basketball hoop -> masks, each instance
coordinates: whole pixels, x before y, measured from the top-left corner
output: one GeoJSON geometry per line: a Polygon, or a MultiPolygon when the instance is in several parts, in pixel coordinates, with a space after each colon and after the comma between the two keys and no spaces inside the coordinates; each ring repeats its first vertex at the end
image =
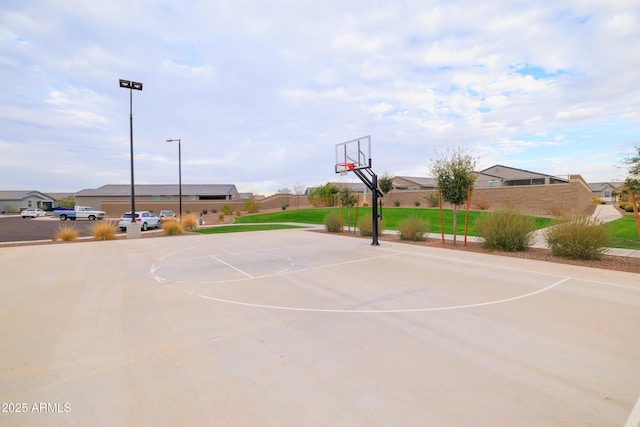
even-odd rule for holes
{"type": "Polygon", "coordinates": [[[340,173],[349,171],[353,171],[355,166],[354,163],[338,163],[337,165],[338,167],[347,168],[342,170],[341,171],[340,173]]]}

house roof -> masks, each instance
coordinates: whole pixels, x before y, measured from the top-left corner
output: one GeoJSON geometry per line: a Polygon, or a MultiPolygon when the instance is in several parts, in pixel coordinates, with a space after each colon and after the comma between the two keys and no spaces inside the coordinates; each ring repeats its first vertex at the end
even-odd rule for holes
{"type": "MultiPolygon", "coordinates": [[[[182,184],[182,195],[213,196],[226,195],[236,193],[235,185],[231,184],[182,184]]],[[[135,185],[135,194],[139,196],[170,195],[178,195],[180,192],[180,186],[175,184],[145,184],[143,185],[135,185]]],[[[131,186],[126,184],[122,185],[105,185],[96,189],[88,189],[82,190],[75,194],[77,196],[125,196],[131,194],[131,186]]]]}
{"type": "Polygon", "coordinates": [[[429,188],[433,187],[437,187],[437,182],[434,178],[428,177],[421,177],[401,176],[397,176],[394,178],[399,178],[404,180],[409,181],[418,185],[421,187],[425,187],[429,188]]]}
{"type": "Polygon", "coordinates": [[[45,193],[37,191],[0,191],[0,200],[10,200],[8,201],[17,200],[22,200],[27,198],[31,196],[38,196],[42,198],[54,199],[53,197],[45,193]]]}
{"type": "Polygon", "coordinates": [[[482,175],[494,177],[498,178],[502,178],[513,179],[513,177],[507,176],[502,175],[495,171],[489,172],[491,169],[500,168],[506,169],[519,172],[523,172],[527,174],[548,177],[568,182],[568,179],[563,178],[553,175],[546,174],[508,166],[497,164],[490,167],[475,173],[483,174],[482,175]]]}
{"type": "Polygon", "coordinates": [[[592,192],[597,191],[601,191],[607,188],[615,189],[624,184],[624,182],[598,182],[594,183],[587,183],[590,188],[592,192]]]}

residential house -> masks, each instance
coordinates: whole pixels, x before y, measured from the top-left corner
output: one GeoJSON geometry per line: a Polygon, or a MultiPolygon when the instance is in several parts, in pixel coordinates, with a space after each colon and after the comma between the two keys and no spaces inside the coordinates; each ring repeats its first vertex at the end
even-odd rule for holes
{"type": "Polygon", "coordinates": [[[55,203],[55,199],[50,195],[37,191],[0,191],[0,213],[17,213],[22,211],[23,209],[40,207],[44,209],[51,209],[55,203]]]}
{"type": "Polygon", "coordinates": [[[437,183],[434,178],[426,177],[395,176],[392,180],[392,190],[407,191],[414,191],[433,190],[437,188],[437,183]]]}
{"type": "Polygon", "coordinates": [[[540,185],[561,184],[565,184],[569,183],[569,177],[565,178],[501,165],[495,165],[491,167],[475,173],[478,174],[475,183],[475,188],[489,188],[513,186],[540,185]]]}
{"type": "Polygon", "coordinates": [[[622,189],[624,182],[597,182],[595,183],[588,183],[591,190],[594,198],[598,198],[603,201],[608,202],[615,202],[618,200],[618,196],[616,196],[622,189]]]}

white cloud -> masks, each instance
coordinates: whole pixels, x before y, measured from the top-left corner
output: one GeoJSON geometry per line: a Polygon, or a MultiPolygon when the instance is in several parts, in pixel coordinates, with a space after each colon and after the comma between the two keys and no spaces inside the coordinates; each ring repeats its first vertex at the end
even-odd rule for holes
{"type": "Polygon", "coordinates": [[[49,185],[72,190],[128,181],[129,95],[116,85],[119,77],[144,82],[144,90],[133,94],[136,173],[142,182],[164,183],[173,178],[177,164],[175,147],[163,140],[181,137],[185,183],[230,182],[268,192],[299,182],[320,183],[333,179],[333,145],[366,134],[372,134],[374,163],[392,174],[408,171],[424,173],[431,153],[446,146],[468,144],[484,157],[484,161],[515,165],[532,171],[565,166],[587,176],[603,176],[605,161],[575,161],[579,149],[581,158],[601,154],[615,156],[608,148],[617,143],[619,153],[639,143],[640,115],[639,73],[640,30],[637,8],[629,1],[591,3],[569,0],[554,3],[470,2],[402,2],[383,0],[374,3],[328,0],[321,5],[277,0],[269,3],[213,1],[188,4],[173,2],[153,5],[117,0],[108,3],[72,1],[61,4],[44,0],[25,2],[7,0],[0,12],[1,75],[0,124],[2,131],[0,183],[10,190],[20,169],[33,165],[56,164],[60,174],[47,167],[35,189],[50,190],[49,185]]]}

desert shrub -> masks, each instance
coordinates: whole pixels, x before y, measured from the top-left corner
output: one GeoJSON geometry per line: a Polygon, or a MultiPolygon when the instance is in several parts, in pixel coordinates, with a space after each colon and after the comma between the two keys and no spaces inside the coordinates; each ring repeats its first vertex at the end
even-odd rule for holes
{"type": "Polygon", "coordinates": [[[289,204],[285,203],[284,202],[281,206],[281,207],[283,211],[287,209],[289,206],[289,204]]]}
{"type": "Polygon", "coordinates": [[[117,223],[110,221],[100,221],[91,226],[91,233],[95,240],[112,240],[116,239],[116,235],[118,228],[117,223]]]}
{"type": "Polygon", "coordinates": [[[183,233],[183,228],[181,223],[177,221],[163,221],[162,226],[163,234],[167,236],[179,235],[183,233]]]}
{"type": "Polygon", "coordinates": [[[238,208],[235,213],[237,217],[241,216],[242,214],[240,210],[238,208]]]}
{"type": "Polygon", "coordinates": [[[325,216],[324,220],[324,224],[328,232],[336,233],[344,231],[342,229],[341,218],[338,212],[331,212],[325,216]]]}
{"type": "Polygon", "coordinates": [[[533,232],[536,228],[535,219],[532,217],[524,215],[513,208],[507,208],[494,212],[486,213],[477,219],[475,223],[475,231],[482,240],[482,246],[487,249],[500,250],[509,252],[522,251],[526,250],[530,247],[533,236],[533,232]]]}
{"type": "Polygon", "coordinates": [[[564,209],[559,207],[551,207],[547,209],[547,211],[549,215],[557,218],[563,216],[565,213],[564,209]]]}
{"type": "Polygon", "coordinates": [[[414,203],[415,206],[418,207],[420,206],[421,202],[419,200],[415,200],[414,203]]]}
{"type": "MultiPolygon", "coordinates": [[[[359,232],[361,236],[367,237],[371,237],[373,233],[373,228],[372,217],[371,215],[367,215],[360,220],[359,232]]],[[[381,233],[384,229],[384,220],[378,218],[378,232],[381,233]]]]}
{"type": "Polygon", "coordinates": [[[74,241],[78,239],[78,232],[73,225],[64,224],[58,227],[58,228],[53,238],[55,240],[70,241],[74,241]]]}
{"type": "Polygon", "coordinates": [[[208,209],[203,209],[202,212],[203,215],[207,215],[208,213],[208,209]]]}
{"type": "Polygon", "coordinates": [[[598,204],[602,204],[602,200],[598,197],[594,197],[592,200],[592,204],[596,205],[598,204]]]}
{"type": "Polygon", "coordinates": [[[589,216],[577,216],[568,219],[555,226],[548,229],[545,234],[546,239],[553,255],[565,258],[587,260],[598,259],[607,251],[607,247],[611,241],[611,237],[609,229],[602,226],[602,222],[589,216]]]}
{"type": "Polygon", "coordinates": [[[198,225],[198,219],[193,214],[189,214],[187,215],[186,215],[181,224],[183,229],[189,231],[197,229],[198,225]]]}
{"type": "Polygon", "coordinates": [[[233,209],[230,205],[226,204],[222,207],[221,212],[225,215],[232,215],[233,213],[233,209]]]}
{"type": "Polygon", "coordinates": [[[395,200],[394,202],[394,206],[397,207],[399,207],[401,203],[400,202],[399,200],[395,200]]]}
{"type": "Polygon", "coordinates": [[[225,217],[224,213],[220,212],[218,216],[218,220],[219,222],[223,222],[224,221],[224,217],[225,217]]]}
{"type": "Polygon", "coordinates": [[[258,213],[259,211],[259,207],[257,202],[253,199],[246,199],[244,202],[244,210],[251,214],[252,213],[258,213]]]}
{"type": "Polygon", "coordinates": [[[422,197],[426,200],[428,206],[433,207],[439,206],[439,196],[437,192],[431,192],[426,195],[426,196],[422,197]]]}
{"type": "Polygon", "coordinates": [[[399,237],[403,240],[420,241],[425,240],[425,236],[429,230],[429,224],[428,220],[414,216],[403,219],[399,222],[397,226],[399,233],[399,237]]]}
{"type": "Polygon", "coordinates": [[[627,212],[633,212],[633,204],[629,202],[621,202],[619,205],[620,209],[621,209],[627,212]]]}
{"type": "Polygon", "coordinates": [[[487,200],[477,200],[473,202],[474,207],[480,210],[489,210],[491,206],[491,202],[487,200]]]}
{"type": "Polygon", "coordinates": [[[363,202],[362,205],[364,207],[368,207],[369,205],[369,203],[367,202],[363,202]]]}

